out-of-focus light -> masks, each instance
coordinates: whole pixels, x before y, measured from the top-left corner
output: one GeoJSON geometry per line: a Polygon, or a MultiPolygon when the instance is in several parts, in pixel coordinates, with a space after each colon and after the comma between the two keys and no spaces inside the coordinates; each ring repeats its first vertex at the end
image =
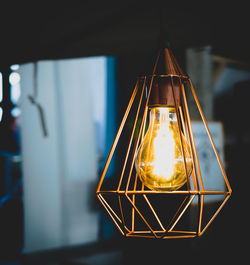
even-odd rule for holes
{"type": "Polygon", "coordinates": [[[16,107],[11,110],[11,115],[14,117],[19,117],[21,113],[21,109],[18,107],[16,107]]]}
{"type": "Polygon", "coordinates": [[[13,71],[15,71],[19,69],[19,64],[14,64],[10,66],[10,69],[13,71]]]}
{"type": "Polygon", "coordinates": [[[3,112],[3,110],[0,106],[0,121],[1,123],[3,112]]]}
{"type": "Polygon", "coordinates": [[[12,72],[9,77],[9,81],[11,85],[15,85],[20,82],[20,74],[16,73],[17,72],[12,72]]]}
{"type": "Polygon", "coordinates": [[[19,99],[21,94],[20,79],[21,79],[20,74],[16,72],[12,72],[9,77],[9,81],[11,86],[11,101],[15,104],[17,103],[19,99]]]}

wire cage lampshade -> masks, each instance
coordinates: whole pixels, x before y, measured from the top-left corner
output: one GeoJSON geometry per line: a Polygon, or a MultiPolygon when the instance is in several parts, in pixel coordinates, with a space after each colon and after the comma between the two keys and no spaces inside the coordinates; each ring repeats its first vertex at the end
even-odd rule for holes
{"type": "Polygon", "coordinates": [[[212,222],[230,197],[232,191],[220,158],[207,123],[196,95],[192,82],[179,65],[171,50],[167,47],[160,50],[156,58],[152,75],[138,77],[130,100],[112,146],[97,187],[97,197],[123,236],[130,237],[165,238],[184,238],[201,236],[212,222]],[[188,103],[187,93],[189,93],[195,103],[209,143],[209,150],[216,161],[218,176],[223,182],[224,188],[212,188],[207,183],[205,173],[200,167],[199,154],[196,147],[188,103]],[[119,166],[114,176],[110,176],[109,172],[113,159],[119,166]],[[216,197],[216,203],[211,204],[208,198],[212,196],[216,197]]]}

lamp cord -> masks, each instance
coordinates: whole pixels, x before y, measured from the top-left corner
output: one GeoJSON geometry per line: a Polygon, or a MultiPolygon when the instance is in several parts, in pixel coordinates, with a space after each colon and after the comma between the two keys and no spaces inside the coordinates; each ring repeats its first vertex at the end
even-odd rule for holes
{"type": "Polygon", "coordinates": [[[159,14],[160,23],[160,27],[159,42],[160,48],[170,48],[170,44],[168,30],[167,32],[166,25],[166,6],[165,8],[164,3],[162,0],[162,3],[159,8],[158,10],[159,14]]]}

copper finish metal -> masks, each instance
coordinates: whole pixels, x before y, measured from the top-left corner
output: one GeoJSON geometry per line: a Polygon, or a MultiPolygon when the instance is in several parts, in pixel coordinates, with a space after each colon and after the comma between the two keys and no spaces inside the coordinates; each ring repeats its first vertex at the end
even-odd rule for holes
{"type": "MultiPolygon", "coordinates": [[[[96,192],[98,198],[116,226],[123,236],[132,237],[138,237],[162,239],[175,238],[191,238],[201,236],[207,229],[221,210],[229,198],[232,192],[230,185],[210,132],[204,115],[198,100],[190,78],[185,74],[177,62],[172,52],[168,48],[164,48],[157,56],[152,75],[148,76],[139,77],[136,84],[124,116],[122,120],[102,173],[96,192]],[[193,171],[184,188],[174,191],[155,191],[147,189],[141,182],[134,168],[134,163],[137,149],[145,134],[151,91],[153,85],[154,79],[160,77],[165,78],[169,78],[168,93],[172,92],[172,105],[176,109],[179,134],[183,132],[190,146],[193,163],[193,171]],[[225,190],[206,190],[203,179],[194,138],[185,89],[190,89],[199,112],[212,148],[222,174],[225,184],[225,190]],[[126,124],[134,106],[134,113],[132,130],[127,141],[127,146],[119,175],[119,180],[114,182],[114,187],[105,189],[105,177],[126,124]],[[204,216],[206,207],[205,196],[212,196],[214,195],[224,195],[224,200],[220,201],[216,211],[204,221],[204,216]],[[196,215],[195,220],[195,224],[192,228],[188,227],[183,228],[182,220],[185,215],[190,214],[189,209],[195,207],[197,211],[190,211],[196,215]],[[163,215],[168,203],[169,198],[173,200],[172,198],[180,198],[176,204],[176,210],[168,216],[163,215]],[[158,71],[158,63],[162,57],[165,61],[165,72],[163,73],[158,71]],[[154,201],[159,198],[167,201],[162,210],[154,201]],[[178,89],[176,89],[176,79],[179,83],[178,89]],[[197,203],[193,203],[197,197],[197,203]]],[[[187,175],[187,168],[183,144],[181,139],[181,146],[184,159],[186,175],[187,175]]]]}

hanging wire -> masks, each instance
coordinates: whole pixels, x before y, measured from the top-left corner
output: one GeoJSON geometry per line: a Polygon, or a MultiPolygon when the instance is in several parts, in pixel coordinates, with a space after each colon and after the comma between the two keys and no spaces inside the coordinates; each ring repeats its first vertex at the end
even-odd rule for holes
{"type": "Polygon", "coordinates": [[[44,111],[40,103],[37,102],[38,92],[38,61],[34,62],[33,80],[33,95],[28,95],[28,99],[30,100],[31,104],[35,105],[37,107],[39,115],[41,127],[43,134],[44,137],[48,137],[48,133],[45,116],[44,111]]]}
{"type": "Polygon", "coordinates": [[[162,3],[158,9],[159,17],[160,28],[159,41],[160,48],[170,48],[170,44],[168,30],[167,32],[166,25],[167,25],[166,16],[167,11],[166,6],[165,7],[163,0],[162,3]]]}

